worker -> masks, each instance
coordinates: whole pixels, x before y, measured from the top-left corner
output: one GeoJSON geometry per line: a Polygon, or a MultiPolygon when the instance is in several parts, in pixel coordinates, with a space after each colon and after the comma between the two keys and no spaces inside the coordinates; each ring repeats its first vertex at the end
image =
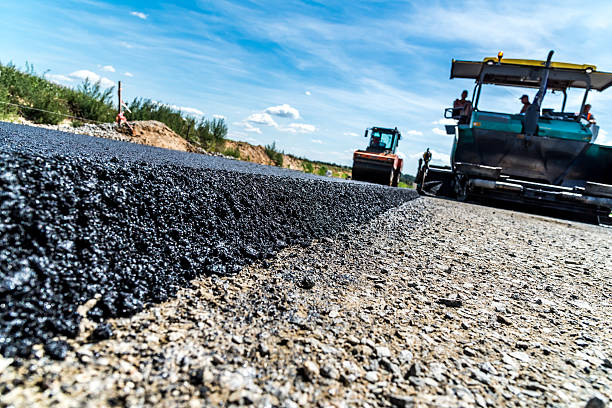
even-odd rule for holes
{"type": "Polygon", "coordinates": [[[585,104],[581,116],[581,117],[585,119],[591,124],[595,124],[596,122],[594,117],[591,112],[590,114],[591,106],[590,104],[585,104]]]}
{"type": "Polygon", "coordinates": [[[467,100],[468,94],[468,90],[463,90],[461,94],[461,99],[456,99],[453,104],[453,116],[459,116],[459,121],[467,123],[472,112],[472,106],[471,101],[467,100]]]}
{"type": "Polygon", "coordinates": [[[524,94],[519,98],[523,104],[523,106],[520,111],[520,114],[524,114],[528,111],[527,110],[531,104],[529,101],[529,99],[528,95],[524,94]]]}
{"type": "Polygon", "coordinates": [[[428,147],[425,153],[424,151],[423,158],[426,165],[428,164],[432,157],[432,153],[431,153],[429,148],[428,147]]]}

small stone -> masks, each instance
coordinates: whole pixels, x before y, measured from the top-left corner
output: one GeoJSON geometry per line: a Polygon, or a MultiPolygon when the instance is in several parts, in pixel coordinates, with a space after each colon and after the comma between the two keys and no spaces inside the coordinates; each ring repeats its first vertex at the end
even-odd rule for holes
{"type": "Polygon", "coordinates": [[[365,376],[365,379],[370,382],[372,383],[376,383],[377,382],[379,377],[377,372],[375,371],[368,371],[365,376]]]}
{"type": "Polygon", "coordinates": [[[323,377],[335,380],[338,380],[340,377],[340,372],[334,367],[330,365],[325,365],[321,368],[320,373],[323,377]]]}
{"type": "Polygon", "coordinates": [[[504,304],[503,303],[495,302],[494,301],[493,305],[496,312],[500,313],[504,313],[506,312],[506,308],[504,304]]]}
{"type": "Polygon", "coordinates": [[[463,350],[464,354],[470,357],[472,357],[476,356],[476,351],[474,350],[469,347],[465,347],[463,350]]]}
{"type": "Polygon", "coordinates": [[[498,314],[496,320],[499,323],[507,325],[512,325],[512,322],[509,320],[504,316],[500,314],[498,314]]]}
{"type": "Polygon", "coordinates": [[[454,298],[438,298],[437,303],[444,305],[448,307],[458,308],[462,306],[462,301],[458,298],[452,299],[454,298]]]}
{"type": "Polygon", "coordinates": [[[203,384],[204,374],[204,370],[200,368],[198,369],[194,369],[189,372],[189,381],[193,386],[201,385],[203,384]]]}
{"type": "Polygon", "coordinates": [[[605,408],[605,404],[603,400],[596,396],[588,400],[587,405],[586,403],[585,408],[605,408]]]}
{"type": "Polygon", "coordinates": [[[421,366],[418,362],[414,362],[410,367],[407,374],[408,377],[417,377],[421,375],[423,371],[421,366]]]}
{"type": "Polygon", "coordinates": [[[307,289],[313,289],[316,283],[314,279],[309,276],[305,276],[299,281],[298,285],[300,288],[307,289]]]}
{"type": "Polygon", "coordinates": [[[111,327],[108,323],[101,323],[97,325],[97,326],[90,335],[89,338],[90,341],[95,342],[106,340],[111,338],[113,334],[111,327]]]}
{"type": "Polygon", "coordinates": [[[490,379],[489,375],[485,374],[485,373],[478,369],[471,369],[471,377],[475,379],[484,384],[489,385],[491,380],[490,379]]]}
{"type": "Polygon", "coordinates": [[[309,360],[305,362],[304,363],[302,367],[302,373],[305,379],[311,381],[315,379],[318,374],[320,370],[318,365],[314,362],[309,360]]]}
{"type": "Polygon", "coordinates": [[[353,335],[349,335],[347,338],[347,341],[352,345],[357,345],[361,343],[359,339],[353,335]]]}
{"type": "Polygon", "coordinates": [[[530,362],[531,358],[524,352],[520,351],[517,351],[509,353],[510,356],[519,360],[526,363],[530,362]]]}
{"type": "Polygon", "coordinates": [[[68,343],[62,340],[53,340],[45,343],[44,349],[47,355],[51,358],[55,360],[65,360],[67,353],[70,349],[68,343]]]}
{"type": "Polygon", "coordinates": [[[571,392],[575,392],[578,391],[578,387],[572,383],[568,382],[566,382],[562,384],[562,387],[567,390],[571,392]]]}
{"type": "Polygon", "coordinates": [[[408,350],[402,350],[399,355],[398,360],[399,358],[400,363],[405,364],[405,363],[409,363],[411,362],[413,358],[413,354],[408,350]]]}
{"type": "Polygon", "coordinates": [[[409,408],[414,406],[415,402],[414,398],[409,396],[393,395],[389,396],[389,401],[393,407],[400,408],[409,408]]]}
{"type": "Polygon", "coordinates": [[[391,357],[391,353],[388,347],[384,346],[380,346],[375,348],[376,352],[376,353],[379,358],[387,358],[391,357]]]}
{"type": "Polygon", "coordinates": [[[527,350],[529,347],[529,343],[525,342],[517,342],[516,345],[517,348],[523,350],[527,350]]]}
{"type": "Polygon", "coordinates": [[[489,362],[485,362],[480,365],[480,369],[485,372],[495,376],[499,374],[498,373],[494,366],[490,363],[489,362]]]}
{"type": "Polygon", "coordinates": [[[380,360],[380,363],[383,368],[389,372],[396,378],[401,378],[401,371],[399,366],[391,361],[391,360],[385,357],[380,360]]]}
{"type": "Polygon", "coordinates": [[[264,343],[260,343],[258,346],[258,350],[261,356],[268,356],[270,353],[269,347],[264,343]]]}

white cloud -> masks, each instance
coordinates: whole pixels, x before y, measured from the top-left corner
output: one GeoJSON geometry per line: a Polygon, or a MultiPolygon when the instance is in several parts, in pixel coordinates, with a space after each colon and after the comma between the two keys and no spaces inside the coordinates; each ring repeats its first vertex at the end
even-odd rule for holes
{"type": "Polygon", "coordinates": [[[213,114],[213,118],[216,119],[221,119],[225,120],[227,118],[223,115],[217,114],[213,114]]]}
{"type": "Polygon", "coordinates": [[[608,132],[605,130],[600,128],[597,139],[596,139],[595,143],[600,145],[611,146],[612,146],[612,139],[608,138],[608,132]]]}
{"type": "MultiPolygon", "coordinates": [[[[450,163],[450,155],[448,154],[443,153],[430,149],[430,151],[432,155],[432,161],[435,162],[439,163],[448,164],[450,163]]],[[[415,153],[412,153],[407,156],[411,159],[417,159],[422,158],[423,154],[423,152],[419,152],[415,153]]]]}
{"type": "Polygon", "coordinates": [[[124,47],[129,49],[133,48],[133,45],[127,42],[123,41],[122,40],[119,44],[124,47]]]}
{"type": "Polygon", "coordinates": [[[417,136],[422,136],[423,134],[423,132],[415,130],[409,130],[404,134],[408,135],[417,136]]]}
{"type": "Polygon", "coordinates": [[[74,80],[73,79],[67,76],[59,74],[48,74],[44,76],[52,82],[60,84],[60,83],[65,82],[71,82],[74,80]]]}
{"type": "Polygon", "coordinates": [[[432,131],[434,134],[444,136],[450,136],[448,135],[447,135],[446,131],[439,128],[433,128],[432,131]]]}
{"type": "Polygon", "coordinates": [[[354,137],[358,137],[359,135],[357,133],[353,132],[344,132],[343,135],[348,136],[354,137]]]}
{"type": "Polygon", "coordinates": [[[305,95],[310,96],[311,94],[311,92],[309,91],[305,91],[305,95]]]}
{"type": "Polygon", "coordinates": [[[111,65],[105,65],[107,66],[102,66],[101,69],[102,71],[111,72],[113,73],[116,72],[115,68],[111,65]]]}
{"type": "Polygon", "coordinates": [[[456,125],[456,121],[453,119],[452,119],[443,118],[436,121],[432,122],[432,124],[437,125],[456,125]]]}
{"type": "Polygon", "coordinates": [[[203,116],[204,114],[202,111],[196,108],[179,106],[175,105],[168,105],[172,108],[176,110],[180,110],[181,112],[198,116],[203,116]]]}
{"type": "Polygon", "coordinates": [[[148,16],[145,14],[141,12],[134,11],[130,13],[130,14],[139,18],[143,20],[146,20],[148,16]]]}
{"type": "Polygon", "coordinates": [[[244,131],[249,132],[257,133],[258,134],[262,134],[262,132],[260,128],[254,126],[250,123],[246,121],[242,121],[244,122],[235,122],[234,125],[242,127],[244,131]]]}
{"type": "Polygon", "coordinates": [[[128,72],[124,72],[124,75],[128,77],[134,77],[134,75],[132,73],[128,72]]]}
{"type": "Polygon", "coordinates": [[[319,139],[312,139],[311,142],[314,143],[319,144],[323,144],[323,141],[319,139]]]}
{"type": "Polygon", "coordinates": [[[92,82],[97,83],[95,82],[100,82],[103,87],[107,88],[111,87],[115,85],[113,81],[105,77],[101,77],[101,76],[91,71],[85,70],[78,70],[68,75],[70,77],[75,78],[83,80],[87,79],[92,82]]]}
{"type": "Polygon", "coordinates": [[[278,125],[271,116],[267,113],[255,113],[246,118],[246,122],[248,122],[252,124],[269,126],[272,127],[278,127],[278,125]]]}
{"type": "Polygon", "coordinates": [[[316,131],[316,127],[313,125],[308,124],[292,123],[286,128],[282,128],[279,130],[294,133],[311,133],[316,131]]]}
{"type": "Polygon", "coordinates": [[[277,116],[285,118],[299,119],[300,117],[299,111],[287,104],[277,105],[279,106],[268,107],[265,111],[266,113],[277,116]]]}
{"type": "Polygon", "coordinates": [[[184,113],[189,113],[198,116],[203,116],[204,114],[202,111],[196,108],[173,105],[167,104],[154,100],[152,100],[153,103],[162,106],[166,106],[175,110],[178,110],[184,113]]]}

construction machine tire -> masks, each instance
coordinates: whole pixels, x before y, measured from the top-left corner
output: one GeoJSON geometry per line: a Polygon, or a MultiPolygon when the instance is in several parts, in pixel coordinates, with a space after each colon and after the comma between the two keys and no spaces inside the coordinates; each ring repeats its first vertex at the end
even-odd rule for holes
{"type": "Polygon", "coordinates": [[[468,178],[460,174],[456,174],[453,183],[453,189],[456,196],[455,197],[457,200],[463,202],[467,200],[468,196],[468,178]]]}
{"type": "Polygon", "coordinates": [[[393,176],[391,186],[394,187],[398,187],[400,176],[401,174],[399,170],[394,170],[393,172],[393,176]]]}

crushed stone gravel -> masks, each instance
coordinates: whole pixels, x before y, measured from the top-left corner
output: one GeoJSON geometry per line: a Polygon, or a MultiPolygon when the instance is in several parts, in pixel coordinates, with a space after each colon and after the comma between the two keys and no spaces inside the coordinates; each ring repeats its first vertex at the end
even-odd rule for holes
{"type": "MultiPolygon", "coordinates": [[[[362,223],[417,196],[413,191],[340,181],[264,166],[25,126],[0,123],[0,353],[6,357],[28,357],[35,344],[41,343],[59,359],[66,355],[66,347],[52,339],[57,336],[75,338],[79,334],[83,317],[99,322],[111,317],[131,316],[151,304],[163,302],[201,275],[233,275],[252,262],[272,257],[279,251],[291,245],[307,246],[312,239],[337,234],[350,225],[362,223]]],[[[104,337],[109,333],[101,328],[93,337],[104,337]]]]}
{"type": "Polygon", "coordinates": [[[395,407],[487,407],[518,406],[569,407],[606,406],[612,397],[611,259],[612,229],[426,197],[391,209],[366,222],[314,241],[311,246],[289,246],[268,260],[252,263],[236,276],[203,276],[178,292],[176,297],[129,317],[109,319],[114,337],[93,343],[87,337],[97,326],[92,322],[83,322],[85,328],[76,339],[64,339],[70,347],[64,361],[53,360],[38,344],[34,349],[37,359],[0,359],[0,404],[17,406],[120,406],[395,407]],[[451,308],[437,301],[441,299],[462,299],[462,304],[451,308]],[[305,289],[301,282],[305,276],[313,277],[317,285],[305,289]]]}

